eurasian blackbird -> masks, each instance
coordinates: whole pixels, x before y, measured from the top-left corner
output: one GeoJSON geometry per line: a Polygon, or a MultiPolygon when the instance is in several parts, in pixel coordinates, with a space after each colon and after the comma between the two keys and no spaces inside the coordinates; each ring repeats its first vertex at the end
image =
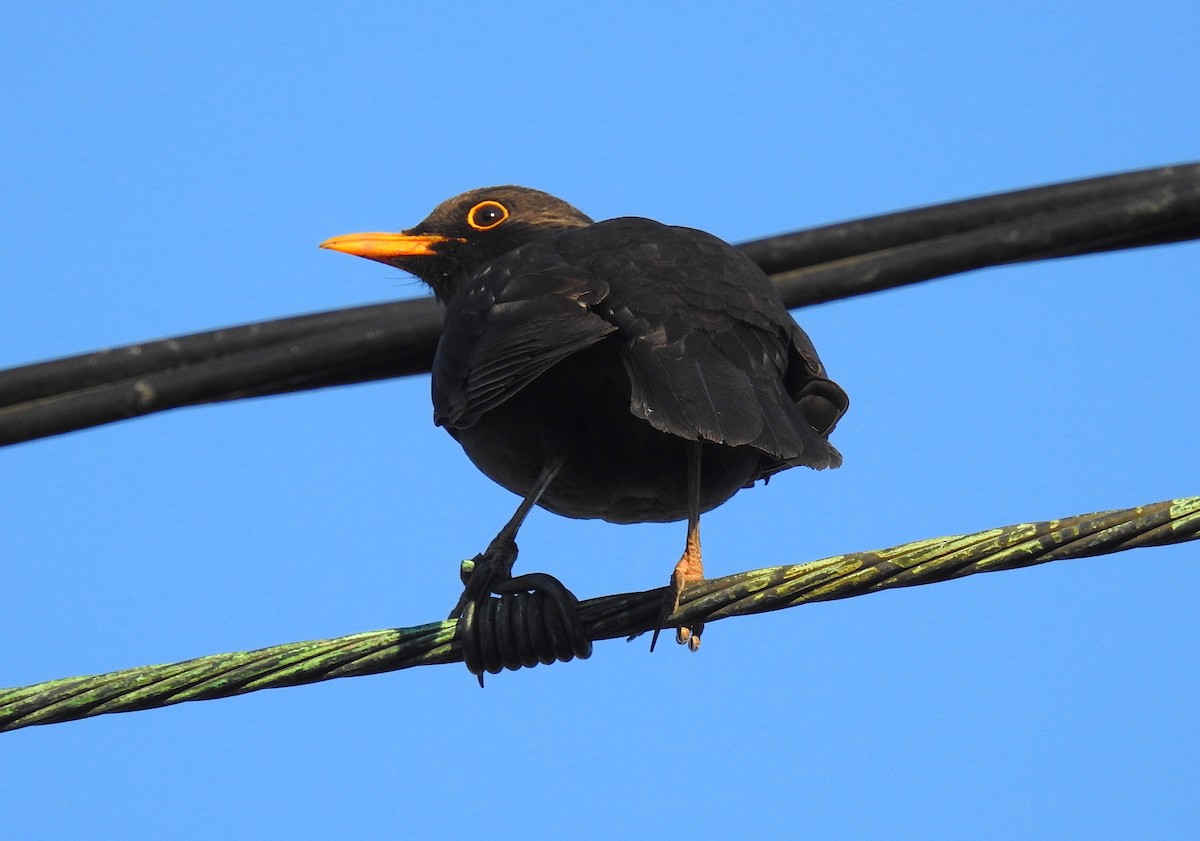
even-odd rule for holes
{"type": "MultiPolygon", "coordinates": [[[[481,471],[525,500],[487,552],[502,577],[515,557],[515,532],[534,503],[564,516],[628,523],[688,520],[686,548],[673,573],[664,617],[677,607],[682,588],[703,578],[698,516],[722,504],[739,490],[789,467],[836,468],[843,458],[826,439],[848,406],[847,394],[828,377],[810,340],[791,317],[771,282],[756,264],[724,241],[701,231],[634,217],[595,222],[572,206],[546,193],[522,187],[504,186],[473,190],[441,203],[421,224],[400,233],[359,233],[328,239],[322,247],[376,260],[412,273],[428,284],[447,308],[432,371],[433,419],[456,439],[481,471]]],[[[699,634],[680,628],[677,639],[696,648],[699,634]]]]}

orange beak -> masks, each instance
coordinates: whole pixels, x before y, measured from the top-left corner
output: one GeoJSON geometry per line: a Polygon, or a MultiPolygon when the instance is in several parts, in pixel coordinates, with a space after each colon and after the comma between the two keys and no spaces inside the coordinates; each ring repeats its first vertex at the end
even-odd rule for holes
{"type": "Polygon", "coordinates": [[[393,261],[399,258],[429,256],[435,256],[437,252],[435,247],[439,244],[450,241],[458,241],[449,237],[433,234],[414,235],[401,233],[376,232],[350,234],[333,237],[321,243],[319,247],[366,258],[392,265],[396,265],[393,261]]]}

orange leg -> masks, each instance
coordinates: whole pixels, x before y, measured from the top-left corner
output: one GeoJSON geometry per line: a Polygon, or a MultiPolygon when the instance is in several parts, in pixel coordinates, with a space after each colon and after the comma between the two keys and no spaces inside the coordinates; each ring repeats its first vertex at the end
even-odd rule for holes
{"type": "MultiPolygon", "coordinates": [[[[674,596],[672,607],[672,612],[678,608],[683,590],[688,586],[704,580],[699,533],[699,519],[697,515],[694,519],[690,516],[685,551],[672,573],[670,586],[674,596]]],[[[684,627],[677,628],[676,639],[679,644],[687,644],[692,651],[698,650],[700,643],[700,628],[684,627]]]]}
{"type": "MultiPolygon", "coordinates": [[[[678,609],[684,589],[704,579],[699,529],[701,450],[701,442],[692,442],[688,448],[688,526],[685,550],[672,573],[668,592],[669,600],[664,607],[652,639],[651,650],[653,650],[662,624],[671,613],[678,609]]],[[[686,644],[692,652],[699,649],[702,625],[692,627],[677,627],[676,639],[679,644],[686,644]]]]}

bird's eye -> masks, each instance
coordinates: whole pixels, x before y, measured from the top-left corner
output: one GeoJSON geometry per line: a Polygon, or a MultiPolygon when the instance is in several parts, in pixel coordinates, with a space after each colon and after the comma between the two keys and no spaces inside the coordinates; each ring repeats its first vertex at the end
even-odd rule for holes
{"type": "Polygon", "coordinates": [[[505,206],[493,200],[486,200],[475,205],[467,214],[467,222],[473,228],[480,231],[490,230],[505,221],[511,215],[505,206]]]}

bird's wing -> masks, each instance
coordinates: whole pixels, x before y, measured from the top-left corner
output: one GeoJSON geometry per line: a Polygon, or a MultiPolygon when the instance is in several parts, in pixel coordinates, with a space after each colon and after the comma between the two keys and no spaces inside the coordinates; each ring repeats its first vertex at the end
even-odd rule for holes
{"type": "Polygon", "coordinates": [[[749,445],[765,453],[764,464],[838,466],[842,458],[824,438],[844,409],[831,408],[829,398],[842,391],[826,378],[810,342],[788,314],[771,282],[753,262],[721,240],[699,231],[662,225],[642,219],[619,219],[594,225],[566,240],[569,258],[608,282],[612,290],[595,311],[618,327],[631,386],[631,411],[658,429],[691,440],[700,439],[733,446],[749,445]]]}
{"type": "Polygon", "coordinates": [[[503,402],[557,362],[597,342],[618,328],[593,313],[591,308],[608,296],[608,285],[542,247],[524,247],[486,265],[450,303],[434,363],[432,387],[436,424],[460,429],[473,425],[481,415],[503,402]]]}

